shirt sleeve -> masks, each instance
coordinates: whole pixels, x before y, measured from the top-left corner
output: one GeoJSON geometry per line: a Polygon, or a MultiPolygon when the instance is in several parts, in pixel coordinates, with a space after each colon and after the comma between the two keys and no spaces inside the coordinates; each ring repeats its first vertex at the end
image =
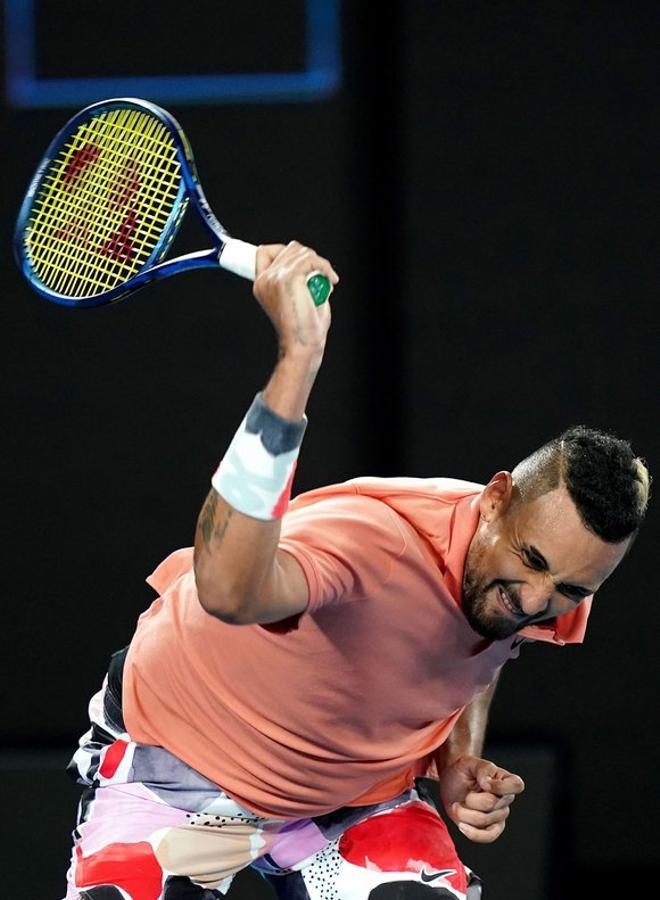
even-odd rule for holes
{"type": "Polygon", "coordinates": [[[309,586],[309,602],[307,611],[313,612],[325,606],[372,596],[387,582],[396,563],[406,548],[405,534],[397,514],[385,503],[375,498],[357,494],[351,494],[321,499],[297,509],[290,509],[283,518],[279,548],[293,556],[302,568],[309,586]]]}
{"type": "Polygon", "coordinates": [[[193,547],[185,547],[177,550],[169,554],[145,580],[161,596],[177,579],[191,570],[193,565],[193,547]]]}

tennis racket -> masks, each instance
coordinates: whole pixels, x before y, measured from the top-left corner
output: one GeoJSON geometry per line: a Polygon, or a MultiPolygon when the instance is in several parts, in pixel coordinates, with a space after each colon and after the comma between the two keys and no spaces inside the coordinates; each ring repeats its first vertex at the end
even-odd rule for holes
{"type": "MultiPolygon", "coordinates": [[[[167,112],[151,102],[130,98],[101,101],[82,110],[62,128],[49,146],[33,178],[21,208],[15,231],[15,250],[19,266],[35,290],[50,301],[71,307],[86,308],[111,303],[126,297],[151,282],[193,268],[220,267],[253,281],[256,273],[256,246],[229,236],[212,211],[200,186],[190,144],[177,121],[167,112]],[[211,248],[164,260],[190,201],[212,239],[211,248]]],[[[328,279],[320,273],[312,273],[306,282],[315,305],[323,304],[332,289],[328,279]]]]}

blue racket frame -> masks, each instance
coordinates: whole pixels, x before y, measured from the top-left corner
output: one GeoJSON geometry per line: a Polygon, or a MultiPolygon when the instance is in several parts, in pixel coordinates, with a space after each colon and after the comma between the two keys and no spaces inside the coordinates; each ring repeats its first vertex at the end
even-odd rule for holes
{"type": "Polygon", "coordinates": [[[20,269],[36,291],[50,301],[73,308],[88,308],[112,303],[122,299],[154,281],[190,269],[220,267],[219,258],[226,241],[230,236],[213,213],[200,186],[191,148],[183,130],[174,117],[154,103],[134,98],[117,98],[98,102],[83,109],[66,123],[49,145],[33,177],[20,210],[14,234],[14,250],[20,269]],[[138,272],[127,281],[109,291],[94,296],[75,298],[65,296],[49,289],[36,274],[26,249],[25,233],[33,207],[34,198],[46,170],[72,132],[86,119],[99,113],[116,109],[134,109],[148,112],[157,117],[169,131],[175,143],[181,166],[182,180],[170,214],[157,244],[138,272]],[[177,233],[188,205],[188,201],[192,202],[214,243],[213,247],[161,262],[177,233]]]}

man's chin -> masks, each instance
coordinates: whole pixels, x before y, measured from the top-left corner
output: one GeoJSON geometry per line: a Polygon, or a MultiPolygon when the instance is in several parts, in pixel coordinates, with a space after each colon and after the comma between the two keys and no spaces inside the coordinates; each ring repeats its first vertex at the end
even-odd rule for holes
{"type": "Polygon", "coordinates": [[[501,640],[512,636],[525,625],[518,620],[515,620],[496,615],[487,615],[480,611],[476,611],[468,609],[464,609],[467,620],[471,628],[479,635],[489,640],[501,640]]]}

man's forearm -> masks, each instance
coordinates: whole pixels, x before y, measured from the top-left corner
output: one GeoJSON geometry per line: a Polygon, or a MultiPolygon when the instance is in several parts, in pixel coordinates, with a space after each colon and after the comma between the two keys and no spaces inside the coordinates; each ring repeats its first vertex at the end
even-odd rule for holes
{"type": "Polygon", "coordinates": [[[465,756],[480,757],[483,751],[489,710],[499,677],[499,673],[486,691],[478,696],[466,707],[456,723],[446,742],[439,749],[436,756],[438,772],[440,772],[459,758],[465,756]]]}
{"type": "Polygon", "coordinates": [[[524,790],[524,782],[519,776],[482,757],[489,709],[499,676],[499,671],[488,689],[464,709],[449,738],[435,755],[441,802],[446,814],[467,838],[478,843],[490,843],[497,839],[504,830],[510,807],[516,796],[524,790]]]}

